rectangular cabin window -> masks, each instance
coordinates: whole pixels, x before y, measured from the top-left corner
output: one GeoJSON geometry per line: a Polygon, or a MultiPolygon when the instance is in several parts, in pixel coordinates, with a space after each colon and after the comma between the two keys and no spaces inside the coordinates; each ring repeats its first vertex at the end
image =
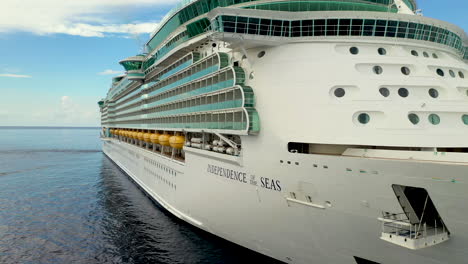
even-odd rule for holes
{"type": "Polygon", "coordinates": [[[248,27],[248,34],[258,34],[258,26],[259,28],[260,19],[256,18],[249,18],[248,27]]]}
{"type": "Polygon", "coordinates": [[[348,36],[350,35],[351,21],[350,19],[340,19],[339,26],[339,35],[342,36],[348,36]]]}
{"type": "Polygon", "coordinates": [[[338,34],[338,28],[339,20],[337,19],[329,19],[328,21],[327,19],[327,24],[326,35],[329,36],[337,36],[338,34]]]}
{"type": "Polygon", "coordinates": [[[326,21],[322,19],[318,19],[320,20],[315,20],[314,25],[313,35],[316,36],[325,36],[325,32],[326,28],[325,27],[326,23],[325,23],[326,21]]]}
{"type": "Polygon", "coordinates": [[[271,20],[269,19],[261,19],[260,26],[260,35],[269,35],[270,30],[271,20]]]}
{"type": "Polygon", "coordinates": [[[382,37],[386,36],[385,35],[386,28],[387,24],[387,21],[385,20],[378,20],[376,21],[375,36],[382,37]]]}
{"type": "Polygon", "coordinates": [[[398,21],[388,21],[387,26],[386,32],[385,36],[388,37],[395,37],[398,27],[398,21]]]}
{"type": "Polygon", "coordinates": [[[301,21],[299,20],[297,21],[291,21],[291,37],[301,37],[301,21]]]}
{"type": "Polygon", "coordinates": [[[400,38],[405,38],[407,34],[408,26],[408,22],[404,22],[400,21],[398,26],[397,37],[400,38]]]}
{"type": "Polygon", "coordinates": [[[361,35],[363,32],[363,20],[361,19],[353,19],[352,22],[351,30],[350,34],[353,36],[361,36],[361,35]]]}
{"type": "Polygon", "coordinates": [[[417,25],[416,23],[409,23],[408,33],[407,38],[412,39],[416,38],[415,37],[417,25]]]}
{"type": "Polygon", "coordinates": [[[284,21],[280,20],[272,20],[272,30],[273,36],[281,36],[282,32],[282,22],[284,21]]]}
{"type": "Polygon", "coordinates": [[[247,18],[245,17],[237,17],[237,21],[236,26],[237,26],[236,31],[238,33],[243,34],[247,33],[247,18]]]}
{"type": "Polygon", "coordinates": [[[372,20],[366,19],[364,23],[364,30],[363,35],[366,36],[374,36],[375,30],[375,28],[376,20],[372,20]]]}
{"type": "Polygon", "coordinates": [[[312,20],[303,20],[302,23],[301,28],[302,36],[313,36],[314,34],[314,21],[312,20]]]}

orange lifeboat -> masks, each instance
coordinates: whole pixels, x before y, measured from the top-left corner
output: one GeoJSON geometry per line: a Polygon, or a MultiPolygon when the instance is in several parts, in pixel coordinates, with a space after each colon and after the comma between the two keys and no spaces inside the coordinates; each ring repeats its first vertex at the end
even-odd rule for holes
{"type": "Polygon", "coordinates": [[[152,142],[150,140],[150,138],[151,134],[149,133],[144,133],[143,136],[143,140],[148,143],[152,142]]]}
{"type": "Polygon", "coordinates": [[[161,134],[160,135],[157,131],[156,133],[152,133],[150,136],[150,139],[151,143],[158,144],[159,142],[159,137],[161,134]]]}
{"type": "Polygon", "coordinates": [[[185,141],[185,137],[183,136],[178,135],[170,137],[169,142],[169,143],[172,148],[178,149],[182,149],[184,145],[185,141]]]}
{"type": "Polygon", "coordinates": [[[165,133],[161,135],[160,135],[158,139],[159,140],[159,144],[163,146],[168,146],[170,145],[169,142],[170,135],[165,133]]]}
{"type": "Polygon", "coordinates": [[[137,135],[137,139],[139,140],[143,140],[144,138],[144,133],[142,132],[138,132],[137,135]]]}

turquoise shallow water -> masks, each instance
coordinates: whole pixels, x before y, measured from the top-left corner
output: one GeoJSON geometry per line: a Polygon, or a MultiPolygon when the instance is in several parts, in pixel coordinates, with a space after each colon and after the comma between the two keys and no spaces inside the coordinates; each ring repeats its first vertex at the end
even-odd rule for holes
{"type": "Polygon", "coordinates": [[[101,152],[101,143],[99,139],[99,129],[75,129],[0,128],[0,263],[242,263],[246,262],[267,263],[276,263],[273,260],[201,231],[177,219],[153,203],[101,152]]]}

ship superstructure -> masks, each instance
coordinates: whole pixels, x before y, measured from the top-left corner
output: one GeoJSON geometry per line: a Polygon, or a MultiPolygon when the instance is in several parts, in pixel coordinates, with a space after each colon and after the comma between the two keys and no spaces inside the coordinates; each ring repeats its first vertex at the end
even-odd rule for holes
{"type": "Polygon", "coordinates": [[[145,45],[146,52],[120,61],[127,73],[115,77],[106,98],[99,102],[102,115],[104,152],[156,201],[176,216],[204,230],[243,246],[288,263],[466,263],[468,242],[467,197],[468,151],[468,38],[463,30],[449,23],[422,16],[414,0],[308,0],[292,1],[198,0],[182,2],[164,18],[145,45]]]}

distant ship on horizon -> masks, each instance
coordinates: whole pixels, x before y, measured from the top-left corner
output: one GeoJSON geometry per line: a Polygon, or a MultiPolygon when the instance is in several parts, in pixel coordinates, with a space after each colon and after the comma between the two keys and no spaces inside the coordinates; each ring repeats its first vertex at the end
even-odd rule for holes
{"type": "Polygon", "coordinates": [[[304,0],[298,1],[192,0],[182,2],[163,19],[145,45],[146,52],[120,61],[127,73],[114,77],[106,98],[100,101],[104,153],[124,171],[151,197],[175,216],[194,226],[245,247],[287,263],[414,263],[466,263],[468,256],[468,188],[468,37],[462,29],[446,22],[422,16],[415,0],[304,0]]]}

